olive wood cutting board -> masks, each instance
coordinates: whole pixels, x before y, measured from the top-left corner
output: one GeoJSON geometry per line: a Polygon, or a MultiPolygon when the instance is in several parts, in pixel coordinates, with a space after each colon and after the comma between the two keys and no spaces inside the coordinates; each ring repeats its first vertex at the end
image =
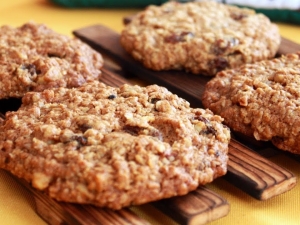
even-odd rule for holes
{"type": "MultiPolygon", "coordinates": [[[[204,90],[206,82],[211,78],[203,76],[190,74],[183,71],[154,71],[144,68],[140,63],[136,61],[128,54],[125,51],[120,44],[118,33],[104,26],[98,24],[73,31],[73,34],[100,52],[108,57],[119,65],[130,74],[135,75],[151,84],[158,84],[166,87],[173,92],[189,101],[193,107],[202,107],[201,96],[204,90]]],[[[251,141],[250,146],[241,143],[233,137],[229,147],[229,154],[228,173],[224,178],[228,180],[237,187],[259,200],[265,200],[287,191],[294,187],[296,183],[296,179],[294,175],[285,169],[280,167],[251,150],[262,152],[271,150],[276,152],[273,147],[268,144],[251,141]]],[[[296,50],[296,47],[300,50],[299,46],[294,46],[292,42],[284,39],[290,49],[296,50]]],[[[280,50],[281,54],[286,51],[281,45],[280,50]]]]}

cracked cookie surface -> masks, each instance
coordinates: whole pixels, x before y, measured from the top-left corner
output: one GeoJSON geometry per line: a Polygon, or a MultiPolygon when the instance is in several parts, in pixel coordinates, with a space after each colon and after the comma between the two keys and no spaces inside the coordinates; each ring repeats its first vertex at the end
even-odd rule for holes
{"type": "Polygon", "coordinates": [[[11,98],[21,98],[27,91],[41,91],[48,88],[57,87],[78,87],[88,81],[98,80],[101,75],[101,69],[103,64],[103,60],[101,54],[95,51],[90,47],[78,39],[69,37],[55,32],[45,25],[32,22],[28,22],[19,27],[4,26],[0,27],[0,99],[11,98]]]}
{"type": "Polygon", "coordinates": [[[229,68],[233,68],[245,63],[250,63],[274,57],[280,43],[280,36],[279,31],[276,25],[270,22],[268,18],[262,14],[257,14],[253,11],[249,9],[244,9],[211,1],[205,2],[192,2],[186,3],[168,2],[160,6],[149,6],[143,11],[137,14],[127,26],[123,30],[121,34],[121,43],[125,50],[146,67],[155,70],[185,70],[192,73],[213,76],[219,71],[229,68]]]}
{"type": "Polygon", "coordinates": [[[179,195],[183,195],[195,189],[200,185],[211,182],[216,178],[225,174],[227,170],[227,154],[230,135],[229,128],[223,125],[221,117],[213,114],[210,110],[190,107],[188,102],[171,93],[165,88],[154,85],[145,87],[125,85],[118,88],[108,86],[99,82],[90,82],[78,88],[68,89],[64,88],[50,89],[40,92],[29,92],[23,98],[23,104],[17,112],[8,112],[0,128],[0,167],[32,183],[33,187],[44,191],[57,200],[71,202],[92,204],[117,209],[179,195]]]}
{"type": "Polygon", "coordinates": [[[207,83],[202,99],[203,105],[224,118],[224,122],[233,130],[252,137],[258,140],[271,141],[274,145],[280,149],[300,154],[300,57],[300,53],[284,55],[280,58],[262,61],[254,64],[248,64],[236,69],[223,71],[217,74],[217,76],[207,83]]]}

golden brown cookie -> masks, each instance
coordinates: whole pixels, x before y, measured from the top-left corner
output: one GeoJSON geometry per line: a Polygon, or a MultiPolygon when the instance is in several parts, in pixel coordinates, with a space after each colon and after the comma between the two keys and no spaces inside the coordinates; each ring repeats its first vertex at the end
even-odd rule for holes
{"type": "Polygon", "coordinates": [[[250,63],[274,57],[280,43],[280,36],[279,31],[276,25],[270,22],[268,18],[262,14],[256,14],[254,10],[240,8],[211,1],[180,3],[172,1],[159,6],[149,6],[143,11],[137,14],[121,33],[121,43],[127,52],[133,56],[133,58],[140,62],[147,68],[155,70],[185,70],[193,73],[211,76],[215,75],[218,71],[229,68],[233,68],[245,63],[250,63]]]}
{"type": "Polygon", "coordinates": [[[233,130],[262,141],[271,141],[274,145],[280,149],[300,154],[300,57],[300,53],[284,55],[280,58],[262,61],[254,64],[248,64],[235,69],[219,72],[216,77],[207,83],[202,99],[203,105],[224,118],[224,122],[233,130]]]}
{"type": "Polygon", "coordinates": [[[30,22],[16,28],[8,26],[0,26],[0,99],[11,98],[9,97],[21,98],[27,91],[41,91],[48,88],[57,87],[76,87],[80,86],[86,82],[99,79],[103,62],[102,56],[80,40],[59,34],[42,24],[38,24],[30,22]]]}
{"type": "Polygon", "coordinates": [[[78,88],[68,89],[64,88],[50,89],[40,92],[29,92],[23,98],[23,104],[18,111],[6,113],[6,119],[0,127],[0,167],[32,183],[33,187],[44,191],[57,200],[62,201],[93,204],[116,209],[127,206],[139,204],[179,195],[183,195],[195,189],[200,185],[211,182],[216,178],[225,174],[227,169],[227,154],[230,135],[229,129],[222,124],[222,117],[213,114],[210,110],[190,107],[188,102],[171,93],[167,89],[155,85],[144,87],[125,85],[118,88],[107,86],[99,82],[91,82],[78,88]]]}

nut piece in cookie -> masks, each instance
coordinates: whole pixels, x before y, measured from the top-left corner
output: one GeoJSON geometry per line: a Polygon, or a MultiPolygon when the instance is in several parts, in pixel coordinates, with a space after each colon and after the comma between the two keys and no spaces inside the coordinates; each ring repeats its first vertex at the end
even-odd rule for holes
{"type": "Polygon", "coordinates": [[[210,110],[190,107],[188,102],[171,93],[167,89],[154,85],[145,87],[124,85],[119,88],[110,87],[98,82],[90,82],[78,88],[68,89],[64,88],[50,89],[40,92],[28,92],[23,98],[23,104],[18,111],[8,113],[0,128],[0,167],[9,171],[17,176],[25,179],[38,189],[43,190],[52,197],[60,201],[92,204],[117,209],[179,195],[183,195],[195,189],[200,185],[211,182],[216,178],[226,173],[228,158],[227,154],[230,135],[229,128],[223,125],[221,117],[213,114],[210,110]]]}
{"type": "Polygon", "coordinates": [[[98,80],[101,75],[101,69],[103,64],[103,60],[101,55],[86,44],[78,39],[59,34],[42,24],[37,24],[33,22],[29,22],[17,28],[6,26],[0,27],[0,95],[0,99],[13,98],[21,98],[27,91],[41,91],[48,88],[57,87],[66,87],[68,88],[77,87],[89,81],[98,80]]]}
{"type": "Polygon", "coordinates": [[[280,36],[279,31],[276,25],[270,22],[268,18],[262,14],[257,14],[252,10],[223,4],[212,1],[208,1],[181,3],[172,1],[159,6],[149,6],[143,11],[137,14],[127,26],[123,29],[120,39],[122,45],[126,51],[132,55],[134,59],[141,62],[147,68],[159,71],[162,70],[185,70],[192,73],[213,76],[218,72],[222,70],[239,66],[245,63],[250,63],[274,57],[279,47],[280,41],[280,36]]]}
{"type": "Polygon", "coordinates": [[[248,64],[235,69],[223,71],[217,74],[217,76],[207,83],[206,88],[202,97],[203,105],[224,118],[224,122],[233,130],[262,141],[271,141],[274,145],[280,149],[300,154],[300,57],[300,53],[284,55],[280,58],[262,61],[254,64],[248,64]]]}

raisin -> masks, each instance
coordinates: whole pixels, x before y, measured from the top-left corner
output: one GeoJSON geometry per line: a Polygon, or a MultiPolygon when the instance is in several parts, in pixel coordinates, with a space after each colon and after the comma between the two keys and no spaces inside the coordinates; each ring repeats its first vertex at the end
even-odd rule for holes
{"type": "Polygon", "coordinates": [[[80,146],[78,147],[83,146],[87,144],[87,138],[86,138],[83,136],[74,136],[73,139],[77,141],[79,145],[80,146]]]}
{"type": "Polygon", "coordinates": [[[53,53],[47,53],[47,56],[51,58],[52,57],[61,58],[60,55],[53,53]]]}
{"type": "Polygon", "coordinates": [[[284,140],[284,138],[283,137],[275,136],[271,138],[273,139],[271,140],[273,144],[275,144],[278,143],[276,144],[283,142],[284,140]]]}
{"type": "Polygon", "coordinates": [[[243,19],[244,18],[245,18],[249,15],[238,13],[231,13],[230,16],[231,18],[238,21],[243,19]]]}
{"type": "Polygon", "coordinates": [[[191,32],[182,32],[179,34],[173,34],[166,37],[165,37],[164,41],[167,43],[175,44],[176,43],[180,42],[184,42],[186,41],[188,37],[194,37],[194,34],[191,32]]]}
{"type": "Polygon", "coordinates": [[[108,100],[109,98],[111,100],[116,98],[117,97],[113,94],[112,94],[108,96],[108,100]]]}
{"type": "Polygon", "coordinates": [[[206,118],[200,115],[198,115],[193,118],[200,121],[202,121],[204,124],[205,122],[206,127],[207,128],[200,133],[204,134],[211,134],[215,135],[217,132],[211,125],[209,120],[206,118]]]}
{"type": "Polygon", "coordinates": [[[172,34],[172,35],[165,37],[164,41],[168,43],[175,43],[180,42],[180,36],[176,35],[177,34],[172,34]]]}
{"type": "Polygon", "coordinates": [[[28,70],[28,72],[32,75],[37,74],[36,67],[34,64],[23,64],[21,67],[22,70],[28,70]]]}
{"type": "Polygon", "coordinates": [[[229,65],[228,61],[224,58],[222,57],[218,57],[214,59],[213,62],[213,67],[216,68],[217,72],[221,71],[228,67],[229,65]]]}
{"type": "Polygon", "coordinates": [[[214,54],[219,55],[223,54],[226,50],[228,47],[228,43],[224,44],[225,41],[221,39],[216,40],[215,42],[212,46],[212,50],[211,50],[214,54]]]}
{"type": "Polygon", "coordinates": [[[6,152],[6,148],[4,147],[2,147],[1,150],[2,152],[6,152]]]}
{"type": "Polygon", "coordinates": [[[206,129],[203,131],[201,132],[204,134],[208,134],[206,135],[211,134],[216,135],[217,131],[210,125],[207,125],[206,129]]]}
{"type": "Polygon", "coordinates": [[[196,120],[198,120],[204,122],[206,124],[210,123],[208,122],[210,121],[206,118],[200,115],[198,115],[193,118],[196,120]]]}
{"type": "Polygon", "coordinates": [[[81,132],[83,133],[89,129],[93,128],[92,127],[92,126],[84,124],[80,125],[78,126],[80,127],[78,127],[81,132]]]}

